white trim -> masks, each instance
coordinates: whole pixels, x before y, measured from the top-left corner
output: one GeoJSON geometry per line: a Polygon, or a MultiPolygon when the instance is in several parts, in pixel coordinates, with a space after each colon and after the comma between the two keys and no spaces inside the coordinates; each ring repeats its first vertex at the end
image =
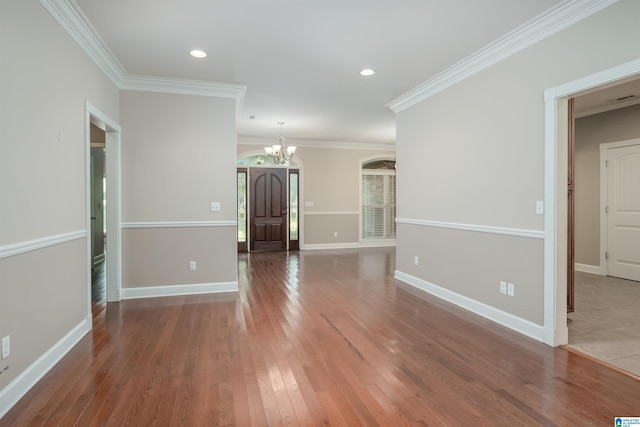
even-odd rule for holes
{"type": "Polygon", "coordinates": [[[40,238],[36,239],[3,246],[0,246],[0,259],[28,252],[68,242],[81,239],[87,236],[87,230],[80,230],[78,231],[40,238]]]}
{"type": "Polygon", "coordinates": [[[471,55],[401,96],[385,105],[396,113],[400,112],[449,87],[491,66],[576,23],[618,2],[620,0],[573,0],[561,2],[558,6],[548,10],[471,55]]]}
{"type": "Polygon", "coordinates": [[[600,226],[599,235],[599,262],[603,270],[603,275],[608,275],[608,261],[606,257],[606,253],[608,250],[608,224],[606,210],[608,199],[608,175],[606,166],[608,159],[608,150],[605,144],[600,144],[599,158],[600,164],[600,171],[599,182],[600,186],[599,215],[599,222],[600,226]]]}
{"type": "Polygon", "coordinates": [[[166,78],[139,76],[127,75],[120,87],[124,90],[154,92],[206,96],[225,98],[238,99],[244,96],[246,89],[245,85],[189,80],[166,78]]]}
{"type": "Polygon", "coordinates": [[[382,239],[375,241],[368,241],[340,243],[322,244],[300,244],[300,250],[321,250],[344,249],[357,249],[361,248],[382,247],[396,247],[396,240],[382,239]]]}
{"type": "Polygon", "coordinates": [[[91,319],[84,319],[43,354],[38,359],[22,372],[10,383],[0,391],[0,419],[41,379],[89,332],[91,323],[91,319]]]}
{"type": "Polygon", "coordinates": [[[414,287],[483,317],[536,340],[543,341],[544,330],[542,326],[500,310],[485,304],[464,296],[400,271],[395,270],[394,278],[414,287]]]}
{"type": "Polygon", "coordinates": [[[319,215],[358,215],[361,213],[358,211],[313,211],[309,212],[305,212],[304,215],[308,216],[319,215]]]}
{"type": "Polygon", "coordinates": [[[236,99],[236,115],[238,118],[242,106],[247,87],[245,85],[178,79],[153,77],[129,75],[125,75],[122,82],[119,86],[121,90],[139,91],[161,93],[204,96],[236,99]]]}
{"type": "MultiPolygon", "coordinates": [[[[331,141],[311,140],[293,139],[287,138],[287,145],[294,145],[299,148],[341,149],[360,150],[370,150],[389,151],[396,152],[396,147],[395,142],[389,143],[365,143],[342,141],[331,141]]],[[[247,145],[263,146],[268,146],[274,143],[274,139],[270,138],[238,136],[238,144],[247,145]]],[[[260,153],[265,154],[262,150],[260,153]]]]}
{"type": "Polygon", "coordinates": [[[237,84],[194,81],[188,80],[129,75],[110,50],[88,19],[72,0],[39,0],[42,5],[94,62],[113,82],[120,89],[125,90],[146,91],[166,93],[232,98],[236,100],[236,114],[239,115],[246,91],[246,86],[237,84]]]}
{"type": "MultiPolygon", "coordinates": [[[[121,286],[122,276],[121,254],[122,254],[120,225],[121,221],[121,131],[120,125],[88,101],[85,101],[85,181],[86,215],[85,219],[87,229],[91,231],[90,186],[90,124],[95,120],[105,132],[105,138],[107,205],[108,206],[106,222],[107,234],[110,249],[106,254],[106,298],[108,302],[120,301],[119,291],[121,286]]],[[[87,312],[90,317],[92,304],[91,297],[91,266],[93,261],[91,257],[91,239],[87,238],[87,245],[87,312]]]]}
{"type": "Polygon", "coordinates": [[[619,148],[623,148],[624,147],[640,145],[640,138],[634,138],[636,139],[625,140],[606,143],[601,143],[599,147],[601,151],[604,150],[619,148]]]}
{"type": "Polygon", "coordinates": [[[574,265],[575,270],[577,271],[594,274],[601,275],[606,275],[606,272],[603,273],[601,267],[599,266],[590,265],[586,264],[576,263],[574,265]]]}
{"type": "Polygon", "coordinates": [[[566,175],[561,172],[566,171],[566,166],[558,163],[558,153],[564,153],[567,149],[567,136],[558,137],[558,102],[566,102],[567,97],[596,87],[625,79],[640,74],[640,58],[544,91],[545,107],[545,129],[544,133],[545,143],[545,207],[544,282],[544,317],[545,343],[554,346],[568,344],[568,331],[566,319],[566,302],[562,301],[566,298],[566,277],[562,277],[560,266],[566,265],[567,257],[566,236],[561,236],[558,230],[564,229],[560,226],[567,222],[566,175]]]}
{"type": "Polygon", "coordinates": [[[67,0],[39,0],[41,4],[67,32],[106,75],[112,80],[115,85],[119,87],[124,80],[126,73],[122,66],[101,38],[90,22],[79,8],[75,7],[75,2],[67,0]]]}
{"type": "Polygon", "coordinates": [[[396,218],[396,223],[442,228],[486,233],[513,236],[540,239],[544,239],[544,232],[542,231],[525,229],[519,229],[481,225],[469,224],[424,220],[400,218],[396,218]]]}
{"type": "Polygon", "coordinates": [[[122,299],[133,299],[159,297],[176,296],[216,293],[239,292],[238,282],[221,282],[217,283],[192,284],[144,287],[139,287],[125,288],[121,289],[121,295],[122,299]]]}
{"type": "Polygon", "coordinates": [[[233,227],[237,226],[237,221],[176,221],[172,222],[129,222],[120,224],[122,229],[159,228],[186,228],[209,227],[233,227]]]}
{"type": "Polygon", "coordinates": [[[612,83],[640,74],[640,59],[636,59],[596,73],[564,84],[556,87],[545,90],[545,100],[550,99],[556,99],[568,96],[573,96],[581,92],[585,92],[606,84],[612,83]]]}

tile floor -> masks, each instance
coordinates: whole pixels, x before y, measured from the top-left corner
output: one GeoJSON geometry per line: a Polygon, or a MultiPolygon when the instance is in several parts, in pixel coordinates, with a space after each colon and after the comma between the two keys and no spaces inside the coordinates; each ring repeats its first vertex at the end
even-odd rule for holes
{"type": "Polygon", "coordinates": [[[640,377],[640,282],[631,281],[581,272],[576,271],[575,290],[575,312],[568,314],[569,338],[568,346],[640,377]]]}

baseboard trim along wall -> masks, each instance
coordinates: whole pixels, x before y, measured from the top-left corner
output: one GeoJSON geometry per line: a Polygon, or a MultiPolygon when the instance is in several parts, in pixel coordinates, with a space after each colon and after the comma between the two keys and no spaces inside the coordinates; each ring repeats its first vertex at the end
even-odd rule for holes
{"type": "Polygon", "coordinates": [[[34,362],[0,392],[0,419],[43,377],[91,330],[91,318],[82,321],[34,362]]]}
{"type": "Polygon", "coordinates": [[[397,242],[393,241],[367,242],[334,243],[328,244],[300,244],[300,250],[320,250],[343,249],[356,249],[360,248],[383,247],[395,247],[397,242]]]}
{"type": "Polygon", "coordinates": [[[583,272],[600,275],[606,275],[606,274],[600,266],[589,265],[585,264],[575,263],[574,266],[575,270],[578,271],[583,272]]]}
{"type": "Polygon", "coordinates": [[[162,286],[142,287],[125,288],[121,289],[121,299],[132,299],[157,297],[178,296],[201,294],[235,292],[239,292],[238,282],[221,282],[219,283],[191,284],[162,286]]]}
{"type": "Polygon", "coordinates": [[[396,270],[394,277],[399,280],[407,284],[437,297],[506,327],[543,343],[544,336],[544,327],[492,307],[477,301],[453,292],[441,287],[400,271],[396,270]]]}
{"type": "Polygon", "coordinates": [[[52,246],[84,238],[88,235],[86,230],[80,230],[78,231],[72,232],[50,236],[3,246],[0,246],[0,259],[52,246]]]}

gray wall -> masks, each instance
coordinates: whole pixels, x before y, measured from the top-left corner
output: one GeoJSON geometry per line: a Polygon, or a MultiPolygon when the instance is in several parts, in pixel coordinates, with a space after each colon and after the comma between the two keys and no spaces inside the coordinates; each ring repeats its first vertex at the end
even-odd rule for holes
{"type": "Polygon", "coordinates": [[[1,0],[0,7],[0,201],[0,337],[11,335],[11,355],[0,364],[0,369],[9,368],[0,375],[0,414],[7,410],[14,401],[85,333],[92,323],[88,307],[85,164],[86,160],[85,101],[122,126],[121,212],[123,224],[129,224],[122,230],[123,288],[228,283],[237,283],[235,225],[236,207],[234,182],[236,153],[235,99],[120,91],[37,0],[1,0]],[[154,223],[180,222],[184,227],[154,227],[154,223]],[[211,201],[221,202],[221,212],[210,212],[211,201]],[[198,262],[197,272],[187,271],[190,259],[198,262]],[[214,226],[190,227],[189,223],[206,223],[214,226]],[[141,223],[151,227],[136,228],[141,223]]]}
{"type": "Polygon", "coordinates": [[[424,284],[433,284],[487,310],[506,313],[506,324],[522,320],[537,326],[541,332],[544,311],[543,276],[543,238],[536,238],[544,229],[543,216],[535,214],[535,201],[544,199],[544,90],[640,58],[640,27],[636,24],[640,11],[640,2],[624,0],[402,111],[397,116],[398,200],[398,217],[411,220],[398,224],[397,253],[397,270],[424,284]],[[516,284],[515,297],[509,297],[498,292],[500,279],[516,284]],[[434,222],[471,226],[477,230],[444,228],[435,231],[434,222]],[[515,237],[507,232],[527,229],[535,237],[515,237]],[[484,227],[492,227],[494,232],[477,231],[484,227]],[[414,256],[420,256],[419,266],[414,265],[414,256]]]}
{"type": "Polygon", "coordinates": [[[0,254],[8,254],[12,247],[29,247],[28,241],[41,241],[45,247],[9,256],[0,255],[0,337],[11,335],[11,355],[0,364],[11,368],[0,375],[0,412],[4,389],[65,335],[88,318],[86,272],[87,272],[85,175],[85,99],[115,120],[119,118],[118,90],[36,0],[3,0],[0,4],[0,140],[0,254]],[[76,232],[80,236],[59,244],[51,244],[51,238],[76,232]]]}
{"type": "Polygon", "coordinates": [[[216,222],[227,222],[236,220],[236,188],[234,184],[236,153],[235,116],[235,100],[210,97],[123,91],[121,95],[122,135],[122,221],[125,228],[122,233],[123,288],[194,284],[213,284],[237,281],[235,226],[215,226],[216,222]],[[210,202],[221,202],[221,212],[210,212],[210,202]],[[181,227],[167,228],[160,224],[179,222],[181,227]],[[197,261],[196,272],[189,271],[189,261],[197,261]],[[197,222],[214,223],[206,227],[192,227],[197,222]]]}
{"type": "Polygon", "coordinates": [[[600,239],[600,144],[631,139],[640,138],[640,104],[630,107],[588,116],[576,120],[575,129],[575,201],[576,205],[575,214],[575,259],[576,263],[599,267],[600,261],[599,253],[600,239]]]}

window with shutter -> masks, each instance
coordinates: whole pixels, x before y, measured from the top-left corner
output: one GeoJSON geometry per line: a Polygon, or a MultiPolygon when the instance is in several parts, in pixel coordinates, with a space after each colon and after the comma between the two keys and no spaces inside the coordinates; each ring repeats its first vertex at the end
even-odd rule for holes
{"type": "Polygon", "coordinates": [[[396,163],[392,160],[376,160],[363,164],[362,170],[362,205],[361,209],[362,225],[362,239],[395,239],[395,196],[396,180],[394,167],[396,163]]]}

